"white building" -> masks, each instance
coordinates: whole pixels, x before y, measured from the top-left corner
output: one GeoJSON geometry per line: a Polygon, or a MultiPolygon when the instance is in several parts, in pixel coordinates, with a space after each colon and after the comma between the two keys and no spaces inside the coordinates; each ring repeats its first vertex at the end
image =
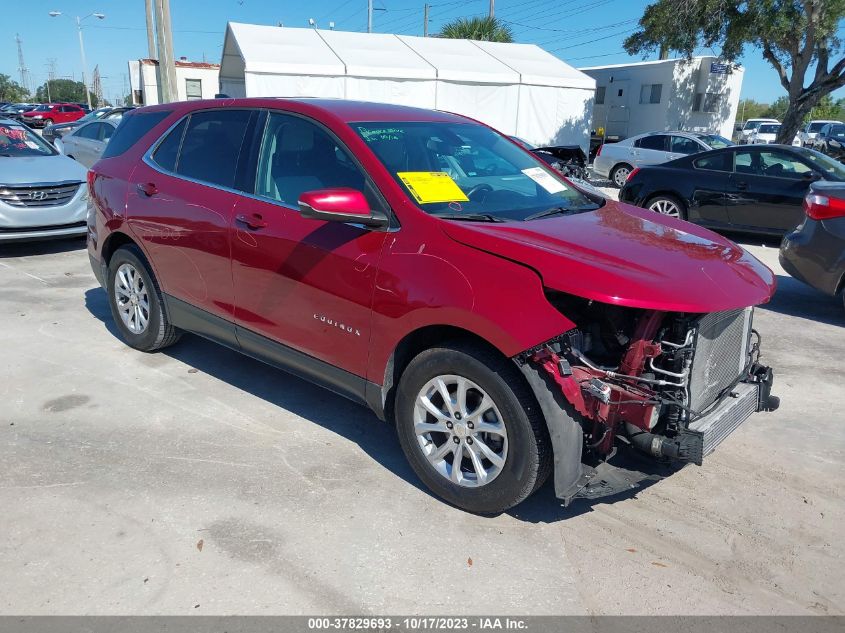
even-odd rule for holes
{"type": "MultiPolygon", "coordinates": [[[[205,62],[191,62],[183,58],[175,62],[178,100],[211,99],[218,93],[219,81],[219,65],[205,62]]],[[[151,59],[142,59],[128,61],[131,92],[134,105],[154,105],[161,102],[160,81],[160,75],[158,61],[151,59]]]]}
{"type": "Polygon", "coordinates": [[[728,138],[732,137],[744,70],[720,61],[717,57],[704,56],[690,60],[676,59],[583,68],[579,69],[596,80],[596,96],[593,110],[592,129],[598,131],[603,128],[608,136],[626,137],[650,131],[679,130],[717,133],[728,138]]]}
{"type": "Polygon", "coordinates": [[[220,91],[232,97],[259,96],[339,98],[398,104],[449,111],[468,116],[535,144],[578,144],[587,148],[595,83],[592,79],[535,45],[332,31],[229,23],[226,32],[220,71],[220,91]]]}

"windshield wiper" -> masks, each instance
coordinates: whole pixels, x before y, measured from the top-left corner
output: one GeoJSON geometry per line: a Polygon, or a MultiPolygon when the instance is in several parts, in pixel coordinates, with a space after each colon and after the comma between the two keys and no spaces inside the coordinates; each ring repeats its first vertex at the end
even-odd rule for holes
{"type": "Polygon", "coordinates": [[[490,214],[478,213],[461,213],[457,214],[431,214],[437,217],[446,219],[470,221],[491,222],[506,222],[507,220],[490,214]]]}
{"type": "Polygon", "coordinates": [[[528,221],[561,214],[567,215],[585,211],[592,211],[598,209],[600,206],[588,206],[584,207],[556,207],[532,214],[524,218],[524,221],[528,221]]]}

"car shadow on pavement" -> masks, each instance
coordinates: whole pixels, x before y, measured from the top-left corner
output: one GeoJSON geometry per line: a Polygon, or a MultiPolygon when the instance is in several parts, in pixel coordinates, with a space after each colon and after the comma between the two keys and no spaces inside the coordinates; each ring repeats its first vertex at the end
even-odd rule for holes
{"type": "Polygon", "coordinates": [[[0,259],[7,258],[14,258],[30,256],[50,255],[73,251],[83,250],[86,246],[86,242],[84,237],[72,237],[74,238],[19,242],[13,242],[6,244],[0,243],[0,259]]]}
{"type": "Polygon", "coordinates": [[[775,294],[769,303],[761,305],[759,309],[770,311],[785,315],[803,318],[830,325],[845,326],[845,308],[841,297],[832,297],[817,290],[787,275],[777,275],[777,282],[778,286],[775,294]]]}
{"type": "MultiPolygon", "coordinates": [[[[196,335],[187,334],[176,344],[159,352],[213,377],[331,431],[357,444],[373,459],[395,475],[427,493],[406,461],[392,426],[382,422],[368,409],[307,381],[196,335]]],[[[85,305],[89,312],[100,321],[115,338],[122,340],[111,313],[106,293],[102,288],[96,287],[85,291],[85,305]]]]}
{"type": "MultiPolygon", "coordinates": [[[[370,410],[316,385],[196,335],[186,335],[176,344],[159,352],[318,425],[354,442],[367,454],[393,474],[429,495],[430,491],[423,486],[405,459],[392,425],[380,422],[370,410]]],[[[630,468],[643,473],[647,478],[639,486],[609,497],[593,500],[577,499],[566,509],[555,496],[552,476],[532,497],[506,513],[519,520],[534,523],[549,523],[568,519],[590,511],[595,503],[610,503],[629,498],[673,472],[671,468],[647,458],[642,458],[623,451],[612,460],[614,466],[630,468]]],[[[101,287],[95,287],[85,291],[85,306],[92,315],[102,322],[111,335],[120,340],[120,334],[112,317],[106,293],[101,287]]]]}

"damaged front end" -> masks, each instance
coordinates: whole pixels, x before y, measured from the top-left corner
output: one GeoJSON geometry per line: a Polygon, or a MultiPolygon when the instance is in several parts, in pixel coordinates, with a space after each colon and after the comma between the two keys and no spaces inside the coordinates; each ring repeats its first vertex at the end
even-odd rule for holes
{"type": "Polygon", "coordinates": [[[754,412],[777,409],[778,399],[771,395],[772,369],[759,363],[760,337],[752,327],[753,307],[703,314],[666,312],[609,305],[549,290],[546,298],[578,327],[514,358],[533,388],[548,423],[555,454],[555,489],[565,505],[578,496],[593,497],[614,494],[633,487],[632,477],[608,475],[608,461],[620,446],[627,446],[661,460],[698,463],[754,412]]]}

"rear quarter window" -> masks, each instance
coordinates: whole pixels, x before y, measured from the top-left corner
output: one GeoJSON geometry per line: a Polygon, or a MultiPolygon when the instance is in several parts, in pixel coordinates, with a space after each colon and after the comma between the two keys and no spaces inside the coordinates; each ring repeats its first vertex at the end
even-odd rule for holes
{"type": "Polygon", "coordinates": [[[124,153],[152,129],[171,114],[171,111],[157,111],[133,113],[124,117],[112,136],[101,157],[102,159],[118,156],[124,153]]]}

